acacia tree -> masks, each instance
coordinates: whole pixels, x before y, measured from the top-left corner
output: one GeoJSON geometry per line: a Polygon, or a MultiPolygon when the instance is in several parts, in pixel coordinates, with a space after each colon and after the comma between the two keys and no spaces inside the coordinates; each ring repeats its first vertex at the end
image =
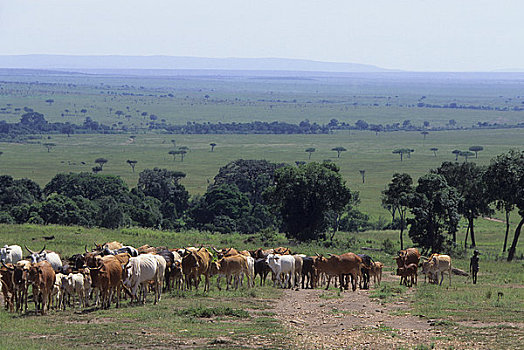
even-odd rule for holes
{"type": "Polygon", "coordinates": [[[509,223],[510,213],[515,206],[519,209],[519,213],[521,220],[516,228],[513,241],[510,249],[508,253],[508,262],[513,259],[518,241],[524,221],[524,151],[511,150],[510,152],[500,155],[493,159],[488,167],[484,177],[487,186],[490,200],[495,201],[498,209],[504,209],[506,213],[506,231],[504,249],[505,251],[509,230],[509,223]]]}
{"type": "Polygon", "coordinates": [[[339,168],[332,162],[317,163],[313,162],[297,167],[284,167],[277,170],[275,174],[275,184],[267,189],[265,196],[266,200],[281,214],[283,227],[281,228],[291,237],[301,240],[317,239],[325,236],[325,232],[330,223],[330,215],[339,215],[349,202],[351,197],[350,189],[346,185],[339,172],[339,168]]]}
{"type": "Polygon", "coordinates": [[[132,171],[135,172],[135,167],[137,163],[137,161],[135,160],[127,160],[126,162],[132,167],[132,171]]]}
{"type": "Polygon", "coordinates": [[[467,163],[469,157],[473,156],[475,154],[469,151],[462,151],[458,154],[461,156],[465,158],[465,162],[467,163]]]}
{"type": "Polygon", "coordinates": [[[103,170],[103,166],[108,162],[108,160],[104,158],[97,158],[96,160],[95,158],[95,163],[100,167],[100,171],[103,170]]]}
{"type": "Polygon", "coordinates": [[[341,146],[333,148],[332,147],[332,151],[336,151],[337,153],[337,158],[341,158],[340,157],[341,152],[348,151],[343,147],[339,147],[341,146]]]}
{"type": "Polygon", "coordinates": [[[430,133],[427,131],[422,131],[421,133],[423,136],[423,140],[425,140],[427,135],[430,133]]]}
{"type": "Polygon", "coordinates": [[[469,149],[469,151],[471,151],[475,153],[475,158],[478,158],[478,152],[482,151],[483,149],[483,147],[481,146],[471,146],[469,149]]]}
{"type": "Polygon", "coordinates": [[[430,148],[430,150],[434,153],[434,157],[438,156],[437,155],[438,148],[430,148]]]}
{"type": "Polygon", "coordinates": [[[446,241],[444,234],[446,230],[450,235],[456,232],[460,216],[458,212],[459,197],[455,189],[448,185],[444,177],[437,174],[427,174],[419,178],[417,186],[409,204],[410,210],[414,217],[407,220],[410,225],[409,236],[416,245],[422,248],[422,252],[424,255],[430,252],[442,252],[446,241]]]}
{"type": "Polygon", "coordinates": [[[56,144],[54,143],[43,143],[43,146],[47,148],[48,152],[49,153],[52,148],[56,146],[56,144]]]}
{"type": "Polygon", "coordinates": [[[210,143],[211,148],[211,152],[213,152],[215,147],[216,147],[217,144],[215,143],[210,143]]]}
{"type": "Polygon", "coordinates": [[[388,184],[388,188],[382,192],[382,206],[391,212],[392,216],[392,220],[394,223],[397,212],[399,216],[400,232],[399,234],[401,249],[404,249],[403,238],[403,232],[406,226],[406,219],[408,208],[414,192],[413,185],[413,181],[410,175],[405,173],[401,174],[396,172],[393,176],[392,181],[388,184]]]}
{"type": "MultiPolygon", "coordinates": [[[[463,163],[461,164],[449,162],[445,162],[439,167],[431,172],[443,175],[449,185],[455,188],[460,197],[458,212],[468,221],[468,226],[464,244],[466,249],[467,245],[468,233],[471,235],[471,247],[476,247],[474,227],[474,220],[481,215],[489,215],[492,211],[489,206],[489,197],[487,194],[487,189],[486,184],[483,179],[483,175],[486,169],[473,163],[463,163]]],[[[454,235],[453,239],[456,243],[456,238],[454,235]]]]}
{"type": "Polygon", "coordinates": [[[173,156],[173,161],[177,160],[176,159],[176,155],[178,154],[177,151],[173,150],[172,150],[167,153],[173,156]]]}
{"type": "Polygon", "coordinates": [[[411,152],[412,152],[415,150],[404,148],[400,149],[396,149],[393,151],[391,152],[394,154],[400,154],[401,163],[403,160],[403,155],[406,154],[407,154],[409,159],[411,152]]]}
{"type": "Polygon", "coordinates": [[[311,158],[312,153],[316,151],[316,149],[314,148],[308,148],[304,151],[310,154],[309,155],[308,159],[310,160],[311,158]]]}

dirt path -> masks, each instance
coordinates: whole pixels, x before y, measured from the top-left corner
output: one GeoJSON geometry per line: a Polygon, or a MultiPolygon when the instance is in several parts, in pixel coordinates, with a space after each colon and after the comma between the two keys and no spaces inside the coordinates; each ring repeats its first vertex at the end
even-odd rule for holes
{"type": "Polygon", "coordinates": [[[432,320],[409,315],[405,312],[409,307],[408,296],[403,300],[382,304],[371,300],[368,290],[345,291],[338,296],[335,291],[315,290],[286,290],[283,297],[279,299],[275,305],[276,317],[284,323],[290,334],[290,341],[294,348],[307,349],[337,349],[344,348],[385,349],[412,348],[418,345],[424,345],[428,347],[432,344],[438,349],[452,347],[456,349],[483,348],[477,344],[468,344],[446,336],[440,330],[435,327],[432,320]]]}

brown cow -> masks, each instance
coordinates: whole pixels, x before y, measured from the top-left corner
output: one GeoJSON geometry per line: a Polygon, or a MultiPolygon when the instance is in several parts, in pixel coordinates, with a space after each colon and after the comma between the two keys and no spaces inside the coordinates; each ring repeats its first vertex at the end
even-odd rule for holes
{"type": "Polygon", "coordinates": [[[201,248],[195,251],[192,249],[186,249],[185,254],[182,259],[182,269],[185,277],[186,285],[186,289],[190,289],[193,284],[197,290],[200,280],[200,276],[203,274],[205,277],[205,282],[204,291],[209,291],[209,266],[211,262],[213,257],[211,253],[205,248],[201,247],[201,248]]]}
{"type": "Polygon", "coordinates": [[[397,275],[401,276],[404,280],[404,284],[408,287],[410,287],[417,284],[417,271],[418,265],[413,263],[406,265],[402,267],[398,267],[397,270],[397,275]],[[408,282],[408,278],[410,278],[410,282],[408,282]]]}
{"type": "Polygon", "coordinates": [[[99,288],[101,299],[101,307],[107,309],[110,307],[111,300],[113,296],[116,296],[116,307],[119,308],[120,296],[120,292],[122,285],[122,275],[123,271],[121,263],[113,256],[109,255],[98,260],[98,266],[89,269],[93,288],[99,288]]]}
{"type": "Polygon", "coordinates": [[[8,263],[5,267],[0,267],[0,282],[2,285],[2,291],[4,299],[4,306],[6,311],[14,312],[13,296],[13,286],[12,277],[14,268],[12,264],[8,263]]]}
{"type": "Polygon", "coordinates": [[[31,265],[28,276],[28,281],[32,282],[33,294],[33,298],[35,305],[35,313],[41,308],[41,314],[45,315],[46,307],[48,311],[51,304],[52,294],[55,282],[55,272],[51,265],[48,261],[42,261],[31,265]]]}
{"type": "MultiPolygon", "coordinates": [[[[338,276],[339,278],[340,290],[342,291],[345,284],[345,280],[344,276],[351,275],[352,279],[352,290],[355,291],[357,286],[357,280],[360,275],[360,271],[362,263],[362,259],[357,255],[353,253],[347,253],[340,255],[332,255],[328,258],[319,255],[314,261],[314,266],[319,272],[323,272],[329,276],[338,276]]],[[[326,291],[329,287],[329,279],[326,289],[326,291]]]]}
{"type": "MultiPolygon", "coordinates": [[[[406,265],[412,264],[412,263],[417,265],[418,267],[419,261],[421,256],[417,248],[409,248],[405,249],[398,252],[398,256],[393,259],[395,259],[397,264],[397,268],[402,268],[406,265]]],[[[401,276],[400,284],[406,284],[405,277],[401,276]]]]}
{"type": "Polygon", "coordinates": [[[25,305],[25,311],[27,311],[27,290],[28,285],[27,281],[29,270],[31,266],[30,262],[26,260],[21,260],[12,266],[7,266],[2,262],[3,267],[11,271],[12,283],[12,290],[13,304],[17,303],[16,304],[16,311],[20,313],[25,305]]]}
{"type": "Polygon", "coordinates": [[[235,290],[238,288],[240,277],[245,273],[248,277],[248,288],[251,284],[249,276],[248,266],[246,257],[238,253],[237,255],[225,257],[215,262],[211,262],[210,265],[209,272],[211,276],[218,275],[217,282],[217,286],[220,291],[221,289],[220,284],[220,280],[221,276],[226,276],[227,290],[229,290],[230,283],[232,278],[235,278],[234,284],[235,290]]]}

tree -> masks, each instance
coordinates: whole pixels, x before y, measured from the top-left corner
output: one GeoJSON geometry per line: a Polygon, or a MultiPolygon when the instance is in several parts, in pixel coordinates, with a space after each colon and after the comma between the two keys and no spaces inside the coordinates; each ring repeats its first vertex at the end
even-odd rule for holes
{"type": "Polygon", "coordinates": [[[47,148],[48,152],[49,153],[52,148],[56,146],[56,144],[54,143],[43,143],[43,146],[47,148]]]}
{"type": "Polygon", "coordinates": [[[504,247],[505,249],[509,230],[509,223],[510,213],[515,206],[519,209],[519,213],[521,220],[516,228],[513,241],[510,249],[508,253],[508,262],[513,259],[518,241],[524,221],[524,151],[511,150],[510,152],[498,156],[492,160],[486,171],[484,178],[488,189],[489,199],[496,202],[497,209],[504,209],[506,213],[506,231],[504,247]]]}
{"type": "Polygon", "coordinates": [[[103,166],[108,162],[108,160],[104,158],[98,158],[94,160],[96,161],[95,162],[100,168],[100,170],[103,170],[103,166]]]}
{"type": "MultiPolygon", "coordinates": [[[[465,241],[465,248],[467,245],[468,233],[471,235],[471,247],[476,247],[474,227],[474,220],[481,215],[489,215],[492,211],[489,206],[489,201],[486,184],[483,179],[483,175],[485,171],[485,167],[480,167],[473,163],[461,163],[445,162],[439,167],[431,172],[442,175],[446,180],[447,184],[455,188],[460,198],[458,211],[468,222],[468,226],[465,241]]],[[[455,235],[452,240],[456,241],[455,235]]]]}
{"type": "Polygon", "coordinates": [[[282,229],[291,237],[301,240],[317,239],[325,236],[324,232],[328,228],[330,223],[329,216],[340,215],[350,200],[351,196],[350,190],[346,185],[339,172],[339,168],[331,162],[318,163],[314,162],[298,167],[284,167],[277,170],[275,176],[275,184],[267,189],[265,197],[282,216],[282,229]]]}
{"type": "Polygon", "coordinates": [[[137,163],[137,161],[135,160],[129,160],[125,161],[132,167],[133,174],[135,171],[135,167],[137,163]]]}
{"type": "Polygon", "coordinates": [[[358,120],[355,124],[356,128],[360,130],[364,130],[368,129],[369,125],[368,123],[363,120],[358,120]]]}
{"type": "Polygon", "coordinates": [[[382,206],[390,211],[392,215],[392,221],[395,222],[396,213],[399,215],[400,231],[399,237],[400,239],[401,249],[404,249],[403,232],[406,227],[407,212],[414,193],[413,185],[413,181],[410,175],[405,173],[401,174],[396,172],[393,176],[392,181],[388,184],[388,188],[382,192],[382,206]]]}
{"type": "Polygon", "coordinates": [[[171,143],[172,143],[174,148],[176,148],[176,140],[175,139],[171,139],[171,143]]]}
{"type": "Polygon", "coordinates": [[[137,191],[142,192],[144,195],[156,198],[162,203],[160,209],[164,218],[172,220],[181,217],[183,213],[188,207],[189,194],[185,188],[179,181],[187,175],[183,172],[164,169],[155,168],[153,169],[146,169],[139,174],[139,178],[137,186],[137,191]]]}
{"type": "Polygon", "coordinates": [[[173,156],[173,161],[177,160],[176,159],[176,155],[179,154],[176,150],[171,150],[167,153],[173,156]]]}
{"type": "Polygon", "coordinates": [[[450,153],[455,154],[456,158],[455,157],[455,161],[458,161],[458,157],[462,151],[456,149],[454,150],[450,153]]]}
{"type": "Polygon", "coordinates": [[[432,147],[434,148],[430,148],[430,149],[434,154],[435,158],[437,155],[438,148],[432,147]]]}
{"type": "Polygon", "coordinates": [[[359,170],[360,173],[362,178],[362,182],[364,185],[365,181],[365,170],[359,170]]]}
{"type": "Polygon", "coordinates": [[[475,154],[469,151],[462,151],[458,154],[461,156],[465,158],[465,162],[467,163],[469,157],[471,157],[475,154]]]}
{"type": "Polygon", "coordinates": [[[316,149],[314,148],[308,148],[304,151],[310,154],[309,155],[308,159],[310,160],[311,158],[312,153],[316,151],[316,149]]]}
{"type": "Polygon", "coordinates": [[[53,103],[54,103],[54,99],[46,99],[48,100],[44,101],[50,105],[53,103]]]}
{"type": "Polygon", "coordinates": [[[336,151],[337,153],[337,158],[341,158],[340,157],[341,152],[348,151],[343,147],[339,147],[341,146],[333,148],[332,147],[332,151],[336,151]]]}
{"type": "Polygon", "coordinates": [[[411,152],[415,151],[410,149],[404,148],[400,149],[396,149],[393,151],[391,152],[394,154],[400,154],[401,163],[403,160],[403,155],[406,154],[408,155],[408,157],[410,156],[411,152]]]}
{"type": "Polygon", "coordinates": [[[196,204],[190,211],[190,216],[195,222],[197,228],[214,230],[224,233],[229,233],[235,231],[239,231],[245,233],[251,233],[250,226],[244,224],[251,211],[251,205],[246,195],[239,191],[238,187],[233,184],[221,184],[221,185],[210,188],[206,193],[196,204]]]}
{"type": "Polygon", "coordinates": [[[211,148],[211,152],[213,152],[215,147],[216,147],[217,144],[215,143],[210,143],[211,148]]]}
{"type": "Polygon", "coordinates": [[[423,136],[423,140],[425,140],[427,135],[430,133],[427,131],[422,131],[421,133],[423,136]]]}
{"type": "Polygon", "coordinates": [[[483,149],[483,147],[481,146],[471,146],[469,149],[469,151],[471,151],[475,153],[475,158],[478,158],[478,152],[482,151],[483,149]]]}
{"type": "Polygon", "coordinates": [[[417,246],[422,248],[423,256],[429,252],[442,252],[447,240],[443,234],[446,230],[450,235],[456,232],[460,216],[458,212],[459,197],[455,190],[448,184],[443,176],[436,174],[427,174],[419,178],[417,186],[409,204],[410,211],[415,216],[411,219],[407,219],[410,225],[409,235],[411,239],[417,246]]]}
{"type": "Polygon", "coordinates": [[[100,166],[96,166],[92,168],[92,172],[96,174],[97,174],[103,170],[104,169],[100,166]]]}

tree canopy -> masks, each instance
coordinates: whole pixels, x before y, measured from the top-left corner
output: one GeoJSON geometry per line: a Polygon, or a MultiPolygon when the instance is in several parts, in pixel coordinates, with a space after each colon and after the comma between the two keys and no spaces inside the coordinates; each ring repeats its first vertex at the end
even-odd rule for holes
{"type": "Polygon", "coordinates": [[[341,213],[350,200],[351,196],[350,190],[346,185],[339,172],[339,168],[333,163],[329,162],[319,163],[314,162],[296,167],[284,167],[277,170],[275,176],[275,184],[266,190],[266,198],[282,216],[282,229],[292,237],[301,240],[309,240],[324,237],[325,231],[329,225],[328,213],[341,213]]]}

